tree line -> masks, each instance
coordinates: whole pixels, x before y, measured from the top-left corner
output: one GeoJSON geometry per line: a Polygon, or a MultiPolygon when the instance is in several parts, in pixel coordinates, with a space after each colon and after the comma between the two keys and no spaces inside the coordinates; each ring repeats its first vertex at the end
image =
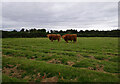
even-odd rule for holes
{"type": "Polygon", "coordinates": [[[63,30],[57,31],[59,30],[50,30],[50,32],[48,31],[45,30],[47,29],[31,29],[27,30],[29,29],[24,30],[26,29],[22,29],[19,31],[14,30],[12,31],[3,31],[2,29],[2,38],[26,38],[41,37],[46,37],[47,34],[58,34],[62,35],[67,34],[77,34],[78,37],[120,37],[119,33],[120,35],[120,30],[119,29],[115,30],[107,31],[91,30],[84,30],[86,31],[81,30],[79,31],[72,29],[64,31],[63,30]]]}

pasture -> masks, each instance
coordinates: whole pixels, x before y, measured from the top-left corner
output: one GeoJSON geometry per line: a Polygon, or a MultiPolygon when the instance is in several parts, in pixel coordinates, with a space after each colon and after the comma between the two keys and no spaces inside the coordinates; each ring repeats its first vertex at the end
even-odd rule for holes
{"type": "Polygon", "coordinates": [[[118,69],[118,61],[119,63],[118,56],[118,38],[106,37],[78,37],[77,39],[77,43],[70,42],[66,43],[62,38],[60,42],[56,41],[51,42],[48,38],[6,38],[2,39],[2,54],[3,82],[20,82],[18,81],[25,82],[49,82],[47,81],[56,82],[118,82],[119,79],[118,74],[120,73],[118,69]]]}

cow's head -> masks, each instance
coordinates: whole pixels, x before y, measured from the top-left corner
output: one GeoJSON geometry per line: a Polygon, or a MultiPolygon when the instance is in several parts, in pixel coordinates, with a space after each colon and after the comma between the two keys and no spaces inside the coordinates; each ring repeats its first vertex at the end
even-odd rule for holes
{"type": "Polygon", "coordinates": [[[62,37],[64,40],[65,36],[65,35],[63,35],[62,37]]]}
{"type": "Polygon", "coordinates": [[[47,34],[48,39],[50,35],[51,34],[47,34]]]}

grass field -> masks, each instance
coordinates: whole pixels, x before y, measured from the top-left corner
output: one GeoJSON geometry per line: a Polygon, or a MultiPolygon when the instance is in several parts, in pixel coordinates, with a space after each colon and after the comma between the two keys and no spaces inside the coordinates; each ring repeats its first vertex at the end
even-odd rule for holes
{"type": "Polygon", "coordinates": [[[27,82],[50,82],[48,81],[55,82],[118,82],[119,79],[118,74],[120,73],[118,69],[118,61],[119,63],[118,56],[118,38],[106,37],[80,37],[77,39],[77,43],[71,43],[73,42],[66,43],[63,39],[59,42],[56,41],[52,42],[47,38],[8,38],[2,39],[2,53],[3,59],[2,57],[3,64],[2,69],[3,67],[3,82],[20,82],[18,81],[27,82]]]}

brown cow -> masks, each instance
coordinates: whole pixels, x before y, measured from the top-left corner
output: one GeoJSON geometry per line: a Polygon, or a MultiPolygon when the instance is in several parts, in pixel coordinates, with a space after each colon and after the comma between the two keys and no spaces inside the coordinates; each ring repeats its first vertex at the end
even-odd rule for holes
{"type": "Polygon", "coordinates": [[[66,34],[61,37],[68,43],[68,40],[72,41],[72,39],[75,43],[77,40],[77,34],[66,34]]]}
{"type": "Polygon", "coordinates": [[[61,39],[61,35],[59,34],[48,34],[47,36],[51,41],[52,43],[53,41],[54,40],[58,40],[58,43],[61,39]]]}

